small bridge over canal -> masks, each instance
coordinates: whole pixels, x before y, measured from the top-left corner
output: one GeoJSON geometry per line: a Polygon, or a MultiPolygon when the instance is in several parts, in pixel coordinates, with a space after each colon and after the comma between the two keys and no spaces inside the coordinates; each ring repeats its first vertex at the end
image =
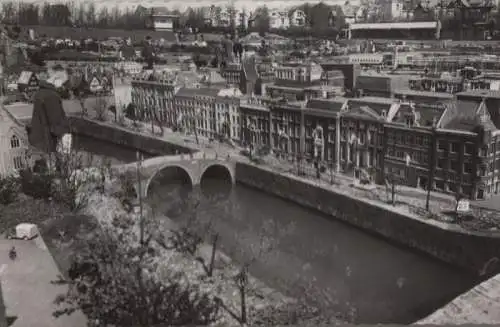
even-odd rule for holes
{"type": "MultiPolygon", "coordinates": [[[[235,161],[228,156],[226,158],[215,153],[199,152],[189,154],[174,155],[162,156],[146,159],[141,162],[139,170],[141,174],[141,190],[143,198],[146,198],[152,182],[161,178],[163,180],[170,179],[196,186],[200,184],[204,178],[215,178],[229,181],[235,183],[235,161]]],[[[120,173],[133,173],[137,171],[138,163],[135,162],[113,167],[120,173]]],[[[136,185],[137,192],[139,185],[136,185]]]]}

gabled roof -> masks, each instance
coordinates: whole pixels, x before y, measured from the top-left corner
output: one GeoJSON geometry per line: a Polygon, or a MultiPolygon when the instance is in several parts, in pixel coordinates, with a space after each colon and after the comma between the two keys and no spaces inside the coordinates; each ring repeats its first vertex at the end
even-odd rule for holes
{"type": "Polygon", "coordinates": [[[456,107],[453,112],[445,113],[448,115],[452,115],[447,123],[443,124],[442,128],[457,130],[465,131],[474,132],[477,126],[477,122],[476,118],[477,112],[479,108],[479,104],[475,101],[467,100],[458,100],[456,103],[456,107]]]}
{"type": "Polygon", "coordinates": [[[484,130],[488,130],[492,131],[497,129],[497,128],[492,121],[489,109],[485,100],[483,100],[479,106],[476,112],[476,119],[478,120],[478,124],[482,126],[484,130]]]}
{"type": "Polygon", "coordinates": [[[375,119],[382,119],[382,117],[379,113],[368,106],[362,106],[358,107],[353,107],[355,108],[348,107],[347,114],[366,117],[366,116],[375,119]]]}
{"type": "Polygon", "coordinates": [[[33,104],[24,103],[23,104],[6,106],[2,104],[0,104],[0,115],[5,114],[5,116],[9,118],[13,123],[19,127],[23,127],[24,125],[21,121],[20,119],[27,118],[27,117],[31,118],[33,104]],[[21,113],[17,118],[16,116],[12,111],[10,110],[22,112],[21,113]]]}
{"type": "Polygon", "coordinates": [[[405,123],[405,116],[410,113],[414,110],[419,119],[418,124],[423,127],[431,127],[434,122],[439,123],[446,111],[448,106],[444,104],[440,107],[436,106],[429,106],[424,103],[415,103],[414,108],[408,103],[402,103],[399,108],[397,113],[391,122],[398,123],[405,123]]]}
{"type": "Polygon", "coordinates": [[[384,98],[380,97],[363,97],[359,98],[353,98],[348,100],[349,112],[356,108],[360,108],[364,107],[363,111],[367,112],[366,108],[368,108],[373,112],[379,117],[383,117],[383,111],[385,114],[389,113],[391,106],[395,103],[393,99],[384,98]]]}
{"type": "Polygon", "coordinates": [[[346,101],[346,99],[337,99],[333,98],[335,99],[311,99],[307,102],[306,107],[310,109],[319,109],[326,110],[334,112],[340,112],[342,109],[346,101]]]}

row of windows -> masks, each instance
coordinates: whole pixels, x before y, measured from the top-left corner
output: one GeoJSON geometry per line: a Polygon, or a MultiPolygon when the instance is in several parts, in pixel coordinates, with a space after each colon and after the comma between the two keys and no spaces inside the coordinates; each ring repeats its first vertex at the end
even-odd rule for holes
{"type": "MultiPolygon", "coordinates": [[[[460,153],[462,146],[463,148],[463,153],[469,155],[473,155],[475,151],[476,146],[472,143],[465,143],[463,146],[462,143],[458,142],[443,140],[438,140],[438,150],[441,151],[448,151],[454,153],[460,153]]],[[[482,155],[483,152],[487,150],[483,149],[478,149],[478,155],[482,155]]]]}
{"type": "Polygon", "coordinates": [[[391,144],[406,145],[411,146],[416,145],[424,147],[428,147],[431,141],[431,137],[426,135],[417,135],[406,133],[405,134],[401,133],[395,133],[391,131],[387,131],[387,143],[391,144]]]}

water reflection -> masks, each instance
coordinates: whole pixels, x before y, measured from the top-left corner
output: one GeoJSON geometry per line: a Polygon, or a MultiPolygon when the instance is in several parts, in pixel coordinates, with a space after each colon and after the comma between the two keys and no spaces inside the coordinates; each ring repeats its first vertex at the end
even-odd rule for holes
{"type": "Polygon", "coordinates": [[[350,319],[355,323],[410,323],[422,318],[474,285],[474,277],[427,257],[393,245],[317,213],[294,204],[242,186],[233,186],[225,179],[207,178],[202,180],[200,186],[193,188],[181,180],[171,180],[164,184],[158,183],[149,192],[167,215],[180,224],[193,220],[198,228],[206,229],[207,224],[220,235],[221,249],[236,261],[241,263],[256,259],[250,268],[251,273],[271,286],[287,294],[298,297],[304,297],[307,301],[333,309],[339,316],[350,319]]]}

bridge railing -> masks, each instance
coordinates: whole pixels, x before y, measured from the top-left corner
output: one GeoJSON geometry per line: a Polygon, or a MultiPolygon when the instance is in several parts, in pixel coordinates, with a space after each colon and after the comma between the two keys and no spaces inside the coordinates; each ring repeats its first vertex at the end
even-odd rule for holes
{"type": "Polygon", "coordinates": [[[202,152],[196,152],[198,153],[181,154],[180,156],[180,160],[197,160],[201,159],[206,160],[231,160],[231,155],[228,153],[220,153],[216,152],[212,153],[202,152]]]}

